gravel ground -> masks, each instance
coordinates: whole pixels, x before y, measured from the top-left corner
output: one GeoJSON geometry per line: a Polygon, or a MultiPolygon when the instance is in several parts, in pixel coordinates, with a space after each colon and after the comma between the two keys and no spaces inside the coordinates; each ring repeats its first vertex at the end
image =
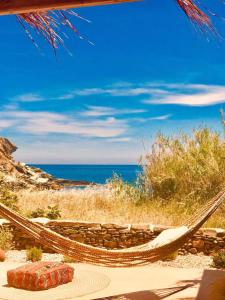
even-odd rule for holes
{"type": "MultiPolygon", "coordinates": [[[[6,261],[13,262],[26,262],[26,251],[24,250],[19,251],[17,250],[11,250],[6,253],[6,261]]],[[[63,255],[59,254],[57,254],[43,253],[42,261],[52,261],[59,262],[63,261],[63,255]]]]}
{"type": "MultiPolygon", "coordinates": [[[[182,256],[178,256],[175,260],[169,261],[159,261],[152,264],[154,265],[164,267],[186,268],[195,268],[199,269],[212,268],[212,259],[210,256],[198,255],[194,255],[188,254],[190,255],[182,256]]],[[[26,251],[24,250],[20,251],[16,250],[11,250],[6,253],[6,261],[13,262],[22,262],[22,263],[26,262],[26,251]]],[[[56,261],[58,262],[63,261],[63,255],[57,254],[43,253],[42,261],[56,261]]]]}
{"type": "Polygon", "coordinates": [[[190,268],[205,269],[205,268],[209,269],[213,268],[212,265],[212,261],[213,263],[212,257],[208,256],[200,255],[194,255],[191,254],[183,256],[178,256],[175,260],[169,261],[159,261],[154,263],[154,265],[162,266],[163,267],[167,267],[186,268],[190,268]]]}

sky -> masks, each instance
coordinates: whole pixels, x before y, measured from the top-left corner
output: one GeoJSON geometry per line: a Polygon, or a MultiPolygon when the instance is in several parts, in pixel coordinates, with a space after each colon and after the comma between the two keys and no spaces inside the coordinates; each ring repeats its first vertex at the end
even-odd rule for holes
{"type": "MultiPolygon", "coordinates": [[[[225,40],[225,23],[219,19],[212,19],[221,37],[216,38],[209,34],[201,34],[189,21],[173,0],[147,0],[142,2],[77,9],[77,13],[91,22],[72,17],[73,23],[85,39],[80,39],[71,32],[67,32],[69,39],[65,38],[65,43],[72,55],[62,48],[58,49],[56,58],[52,50],[42,38],[33,33],[40,50],[36,49],[16,20],[15,16],[5,16],[0,18],[0,135],[8,138],[19,147],[14,158],[27,163],[76,164],[133,164],[138,163],[140,156],[149,151],[156,134],[160,132],[167,135],[175,135],[182,131],[191,133],[192,129],[206,126],[222,132],[219,110],[225,106],[225,40]]],[[[224,5],[219,1],[215,0],[214,9],[223,17],[224,5]]],[[[204,3],[210,7],[211,2],[208,0],[204,3]]]]}

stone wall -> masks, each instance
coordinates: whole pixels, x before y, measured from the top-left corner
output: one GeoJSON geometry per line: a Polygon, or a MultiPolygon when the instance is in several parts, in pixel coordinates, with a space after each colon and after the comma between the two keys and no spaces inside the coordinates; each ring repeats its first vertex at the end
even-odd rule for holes
{"type": "MultiPolygon", "coordinates": [[[[44,218],[38,218],[32,220],[41,224],[50,229],[71,239],[94,246],[110,249],[120,249],[140,245],[148,242],[157,237],[159,233],[168,228],[164,226],[157,226],[149,224],[135,224],[131,225],[129,224],[123,225],[94,223],[63,220],[52,221],[44,218]]],[[[184,255],[188,253],[196,254],[202,252],[207,255],[208,255],[220,249],[225,248],[225,230],[221,229],[205,229],[203,228],[196,233],[191,240],[189,240],[179,252],[180,254],[184,255]]],[[[0,226],[10,229],[13,234],[14,244],[14,248],[19,250],[28,248],[32,246],[41,246],[36,243],[34,239],[33,239],[10,223],[4,220],[0,220],[0,226]]],[[[46,251],[52,251],[49,249],[43,249],[46,251]]]]}

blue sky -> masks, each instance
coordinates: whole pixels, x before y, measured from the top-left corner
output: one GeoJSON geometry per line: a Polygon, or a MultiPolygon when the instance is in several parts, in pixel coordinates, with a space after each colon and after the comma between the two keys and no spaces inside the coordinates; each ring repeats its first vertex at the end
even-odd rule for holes
{"type": "MultiPolygon", "coordinates": [[[[89,19],[91,24],[73,17],[73,22],[82,34],[94,43],[94,46],[68,32],[70,38],[65,43],[74,56],[69,56],[64,49],[58,49],[57,60],[51,50],[41,38],[34,36],[40,47],[42,52],[37,51],[13,16],[0,17],[1,46],[0,51],[0,135],[7,137],[16,143],[19,148],[15,156],[19,160],[31,163],[136,163],[141,155],[148,150],[156,134],[160,131],[166,134],[175,134],[182,130],[190,132],[192,128],[206,125],[221,131],[219,111],[225,105],[225,41],[215,39],[199,34],[172,0],[148,1],[109,6],[84,8],[76,10],[80,15],[89,19]]],[[[225,37],[225,25],[223,21],[214,20],[221,35],[225,37]]],[[[215,10],[222,15],[223,5],[218,2],[215,10]]]]}

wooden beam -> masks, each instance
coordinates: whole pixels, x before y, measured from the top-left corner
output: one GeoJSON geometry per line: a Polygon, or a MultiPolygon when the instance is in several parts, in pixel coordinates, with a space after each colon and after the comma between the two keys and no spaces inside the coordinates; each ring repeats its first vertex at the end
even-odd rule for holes
{"type": "Polygon", "coordinates": [[[54,10],[74,8],[80,7],[95,6],[100,5],[115,4],[127,2],[133,2],[138,0],[0,0],[0,15],[17,14],[27,13],[34,12],[38,12],[48,10],[54,10]]]}

